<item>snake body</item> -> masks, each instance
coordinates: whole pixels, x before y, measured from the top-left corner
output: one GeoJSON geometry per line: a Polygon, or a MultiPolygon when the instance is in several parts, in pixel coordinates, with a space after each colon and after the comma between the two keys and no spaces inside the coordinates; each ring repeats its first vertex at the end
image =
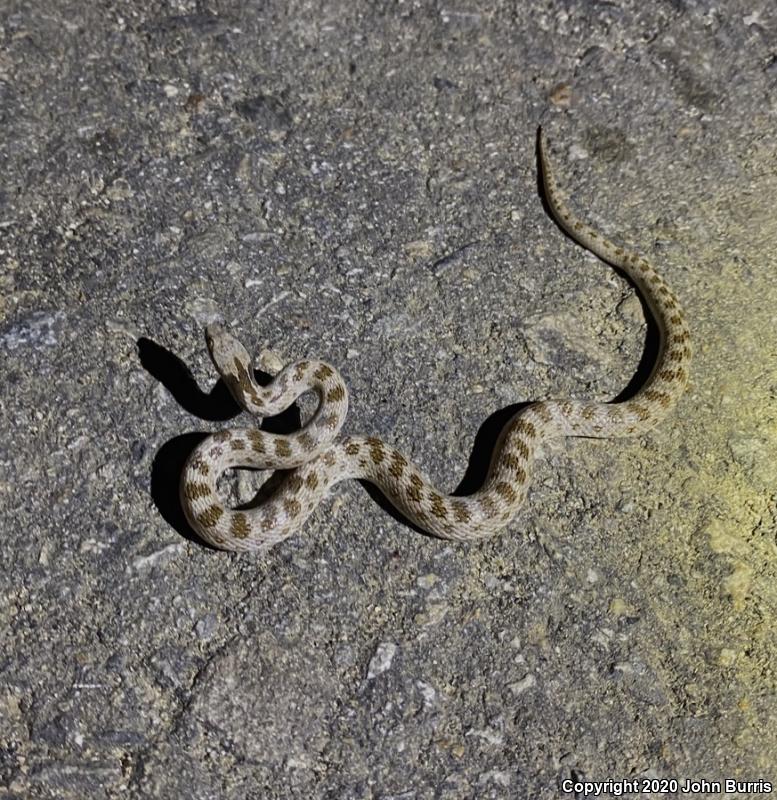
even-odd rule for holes
{"type": "Polygon", "coordinates": [[[552,437],[622,437],[643,435],[662,420],[686,389],[691,356],[690,333],[678,299],[648,260],[614,244],[572,214],[560,196],[549,159],[547,140],[540,130],[539,153],[544,192],[553,218],[575,241],[601,259],[626,273],[638,287],[657,323],[660,340],[655,364],[649,378],[631,399],[616,403],[589,402],[570,399],[539,401],[525,407],[510,420],[499,437],[485,481],[479,490],[465,497],[450,496],[437,489],[427,475],[401,452],[375,437],[338,436],[348,410],[348,395],[345,383],[335,367],[318,360],[301,360],[284,367],[265,388],[256,383],[251,359],[243,346],[220,325],[207,326],[206,339],[212,360],[239,405],[259,418],[280,413],[304,393],[312,390],[319,397],[316,413],[302,429],[286,436],[253,428],[230,429],[210,435],[192,452],[182,473],[181,504],[192,527],[203,539],[218,548],[239,551],[265,549],[297,531],[335,483],[351,478],[371,481],[409,521],[431,534],[451,540],[476,540],[493,535],[511,522],[526,498],[534,459],[543,441],[552,437]],[[217,495],[217,479],[225,470],[238,467],[290,470],[275,491],[257,507],[244,510],[228,509],[217,495]]]}

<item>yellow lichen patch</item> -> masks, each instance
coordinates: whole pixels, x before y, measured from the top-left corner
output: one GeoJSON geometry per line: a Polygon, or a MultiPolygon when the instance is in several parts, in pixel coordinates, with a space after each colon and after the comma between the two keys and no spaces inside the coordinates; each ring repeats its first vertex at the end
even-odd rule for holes
{"type": "Polygon", "coordinates": [[[740,611],[744,609],[747,598],[751,588],[753,570],[743,562],[739,562],[734,565],[733,571],[723,581],[723,588],[732,601],[735,610],[740,611]]]}
{"type": "Polygon", "coordinates": [[[632,617],[636,615],[636,609],[622,598],[620,597],[615,597],[610,602],[608,609],[610,616],[618,618],[625,617],[632,617]]]}

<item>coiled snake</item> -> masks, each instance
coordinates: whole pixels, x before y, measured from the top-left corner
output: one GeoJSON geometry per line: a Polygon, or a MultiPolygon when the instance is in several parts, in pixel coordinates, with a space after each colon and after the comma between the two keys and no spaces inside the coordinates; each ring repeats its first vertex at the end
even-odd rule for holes
{"type": "Polygon", "coordinates": [[[313,390],[318,396],[318,407],[312,419],[299,431],[286,435],[268,433],[254,427],[230,429],[210,435],[192,452],[183,471],[180,489],[182,505],[190,525],[204,540],[219,548],[238,551],[265,549],[296,532],[335,483],[351,478],[372,481],[401,513],[420,528],[442,538],[466,541],[489,537],[510,523],[525,500],[535,456],[544,439],[563,436],[604,438],[641,435],[658,424],[678,400],[687,385],[691,349],[689,329],[677,298],[650,262],[614,244],[573,215],[559,195],[544,134],[539,132],[539,153],[544,192],[554,220],[581,246],[628,275],[640,290],[657,322],[660,340],[655,366],[645,384],[630,400],[616,403],[588,402],[570,399],[550,400],[530,404],[517,413],[504,428],[497,443],[485,481],[478,491],[462,498],[445,494],[407,457],[377,437],[338,436],[348,411],[348,391],[337,369],[319,360],[301,360],[284,367],[265,388],[256,383],[251,360],[244,347],[220,326],[207,326],[206,340],[214,364],[241,408],[259,417],[272,416],[288,408],[302,393],[313,390]],[[275,491],[255,509],[235,510],[225,507],[217,492],[217,479],[225,470],[237,467],[290,470],[275,491]]]}

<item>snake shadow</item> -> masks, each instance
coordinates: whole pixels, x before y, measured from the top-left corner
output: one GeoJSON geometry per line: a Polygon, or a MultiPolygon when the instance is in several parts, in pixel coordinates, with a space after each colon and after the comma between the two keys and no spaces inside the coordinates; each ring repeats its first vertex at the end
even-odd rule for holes
{"type": "MultiPolygon", "coordinates": [[[[142,336],[137,342],[139,362],[154,378],[164,385],[181,407],[203,421],[222,422],[236,417],[241,410],[220,378],[209,393],[203,392],[182,360],[151,339],[142,336]]],[[[178,489],[181,472],[191,452],[210,433],[192,432],[175,437],[164,444],[157,453],[152,464],[151,487],[152,500],[163,518],[186,539],[204,544],[189,526],[180,503],[178,489]]],[[[499,435],[513,417],[530,402],[522,402],[497,410],[486,419],[477,432],[465,472],[453,493],[456,497],[472,494],[484,484],[499,435]]],[[[661,338],[659,327],[639,288],[619,267],[610,264],[636,291],[642,306],[647,325],[642,355],[636,370],[626,386],[609,402],[618,404],[635,396],[651,375],[660,350],[661,338]]],[[[296,403],[275,417],[263,419],[262,428],[272,433],[289,434],[301,428],[301,414],[296,403]]],[[[375,486],[366,481],[360,481],[369,496],[392,517],[416,532],[430,536],[397,510],[375,486]]],[[[579,245],[554,219],[544,191],[538,129],[536,142],[537,194],[545,212],[565,237],[579,245]]],[[[282,478],[284,473],[276,473],[259,491],[265,496],[282,478]]],[[[271,380],[271,375],[255,370],[257,381],[264,386],[271,380]]],[[[253,507],[260,498],[256,498],[244,507],[253,507]]]]}
{"type": "MultiPolygon", "coordinates": [[[[627,401],[637,394],[647,381],[651,374],[658,358],[661,344],[661,336],[659,327],[641,291],[634,281],[620,268],[605,259],[599,259],[607,264],[634,289],[639,300],[647,323],[642,355],[634,374],[622,391],[609,401],[611,404],[627,401]]],[[[540,130],[538,127],[535,148],[535,156],[537,165],[536,176],[536,189],[538,197],[545,213],[563,235],[575,244],[576,248],[581,249],[580,245],[555,219],[549,205],[544,189],[542,164],[540,156],[540,130]]]]}
{"type": "MultiPolygon", "coordinates": [[[[487,476],[494,450],[502,430],[519,411],[531,404],[527,401],[510,405],[491,414],[483,423],[476,434],[468,464],[460,483],[453,492],[453,496],[467,496],[481,488],[487,476]]],[[[657,360],[661,344],[660,329],[640,289],[624,271],[608,261],[601,259],[611,267],[634,289],[641,304],[647,324],[641,357],[634,373],[624,388],[608,402],[613,404],[627,401],[636,395],[649,379],[657,360]]],[[[574,243],[576,248],[581,246],[555,221],[545,194],[539,147],[540,134],[538,129],[536,142],[537,182],[536,191],[544,211],[564,236],[574,243]]],[[[394,507],[375,486],[365,481],[361,481],[366,491],[388,514],[417,532],[429,535],[411,522],[394,507]]]]}
{"type": "MultiPolygon", "coordinates": [[[[141,337],[136,342],[139,361],[142,367],[169,391],[172,396],[185,411],[206,422],[224,422],[238,416],[242,411],[231,395],[225,383],[220,378],[209,392],[203,392],[184,362],[169,350],[149,338],[141,337]]],[[[186,461],[198,444],[214,431],[190,432],[174,437],[161,446],[154,457],[151,470],[150,493],[154,504],[163,519],[184,538],[215,551],[219,551],[201,540],[188,524],[179,499],[179,482],[186,461]]],[[[287,434],[299,429],[301,417],[298,407],[294,405],[278,415],[263,420],[262,428],[272,433],[287,434]]],[[[271,376],[255,369],[256,380],[263,386],[270,382],[271,376]]],[[[261,490],[270,491],[273,485],[268,480],[261,490]]]]}
{"type": "MultiPolygon", "coordinates": [[[[469,495],[481,488],[486,479],[495,447],[502,431],[514,416],[531,403],[527,401],[509,405],[492,413],[482,424],[476,434],[473,445],[463,477],[452,493],[453,496],[461,497],[469,495]]],[[[375,503],[396,520],[415,532],[430,538],[437,538],[421,528],[404,516],[382,493],[377,487],[367,481],[358,481],[375,503]]]]}

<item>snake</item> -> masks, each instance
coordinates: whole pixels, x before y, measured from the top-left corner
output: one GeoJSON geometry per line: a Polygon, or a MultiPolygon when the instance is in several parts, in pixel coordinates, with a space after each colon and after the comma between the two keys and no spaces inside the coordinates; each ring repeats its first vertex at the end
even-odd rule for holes
{"type": "Polygon", "coordinates": [[[258,384],[252,360],[244,346],[220,323],[212,323],[204,330],[208,351],[216,369],[240,407],[257,418],[273,416],[292,406],[303,393],[314,392],[318,400],[314,414],[298,430],[284,434],[265,431],[256,426],[223,430],[209,435],[192,450],[181,475],[180,501],[189,524],[202,540],[217,548],[232,551],[263,551],[297,532],[335,484],[354,478],[372,483],[411,524],[438,538],[467,542],[490,537],[510,524],[525,502],[536,458],[546,440],[559,437],[613,438],[642,436],[665,418],[687,387],[692,352],[690,330],[677,297],[656,269],[643,256],[615,244],[573,214],[562,197],[555,178],[544,130],[538,129],[538,150],[541,187],[554,222],[583,248],[628,277],[640,293],[656,323],[659,341],[652,370],[639,389],[626,400],[594,402],[576,399],[549,399],[526,404],[506,423],[497,440],[482,486],[470,495],[456,496],[441,491],[421,468],[399,450],[375,436],[340,435],[348,410],[348,391],[343,377],[332,365],[317,359],[299,360],[277,369],[267,385],[258,384]],[[280,470],[276,487],[257,504],[231,509],[220,498],[216,482],[225,471],[237,468],[280,470]]]}

